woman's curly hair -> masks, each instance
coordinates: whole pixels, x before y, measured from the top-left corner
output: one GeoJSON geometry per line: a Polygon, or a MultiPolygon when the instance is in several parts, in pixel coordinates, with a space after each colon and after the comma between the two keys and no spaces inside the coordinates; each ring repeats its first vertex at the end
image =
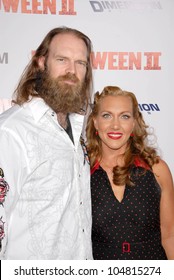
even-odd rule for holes
{"type": "Polygon", "coordinates": [[[101,93],[97,92],[94,97],[94,102],[92,105],[92,111],[88,118],[86,130],[87,143],[87,147],[88,153],[90,160],[91,168],[93,168],[95,164],[101,160],[102,156],[102,149],[101,140],[97,134],[96,136],[96,130],[94,126],[93,118],[97,116],[99,108],[100,101],[107,96],[124,96],[129,97],[131,101],[133,106],[133,116],[135,120],[135,125],[133,131],[133,137],[130,137],[128,143],[126,150],[124,154],[124,166],[115,166],[113,169],[113,180],[114,184],[118,185],[122,185],[126,183],[132,186],[131,180],[129,174],[132,167],[136,159],[138,159],[146,165],[151,169],[154,164],[159,162],[159,158],[156,149],[149,145],[148,144],[148,140],[147,138],[149,134],[147,131],[148,128],[139,109],[138,103],[135,95],[131,92],[125,91],[120,88],[116,86],[106,86],[101,93]]]}

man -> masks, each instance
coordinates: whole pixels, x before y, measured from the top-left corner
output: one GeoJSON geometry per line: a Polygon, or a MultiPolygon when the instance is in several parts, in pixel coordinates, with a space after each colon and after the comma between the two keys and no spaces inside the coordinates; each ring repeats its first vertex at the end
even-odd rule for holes
{"type": "Polygon", "coordinates": [[[78,30],[65,27],[60,27],[52,30],[48,33],[36,51],[29,64],[25,70],[15,91],[15,105],[0,116],[0,140],[1,150],[0,161],[1,175],[0,179],[1,191],[0,222],[1,232],[0,236],[1,244],[1,259],[92,259],[91,242],[91,210],[89,165],[87,161],[83,141],[81,136],[85,112],[89,102],[92,85],[92,70],[90,56],[92,47],[90,39],[78,30]]]}

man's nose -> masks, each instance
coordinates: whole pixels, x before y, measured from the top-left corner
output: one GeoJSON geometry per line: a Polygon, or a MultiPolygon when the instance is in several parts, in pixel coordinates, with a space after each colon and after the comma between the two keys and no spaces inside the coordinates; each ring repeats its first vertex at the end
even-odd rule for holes
{"type": "Polygon", "coordinates": [[[74,61],[69,61],[66,68],[66,73],[73,73],[73,75],[76,71],[75,61],[74,63],[74,61]]]}

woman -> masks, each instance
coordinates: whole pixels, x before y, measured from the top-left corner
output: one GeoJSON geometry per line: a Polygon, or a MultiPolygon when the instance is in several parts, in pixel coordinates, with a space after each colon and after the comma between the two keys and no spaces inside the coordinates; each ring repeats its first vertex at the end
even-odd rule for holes
{"type": "Polygon", "coordinates": [[[92,233],[93,251],[94,259],[136,260],[141,259],[157,260],[174,259],[174,190],[172,176],[168,166],[157,154],[156,150],[148,144],[148,127],[145,123],[139,110],[138,103],[134,94],[130,92],[124,91],[118,87],[109,86],[104,88],[101,93],[97,92],[95,96],[93,108],[87,123],[87,145],[91,166],[91,180],[93,223],[92,233]]]}

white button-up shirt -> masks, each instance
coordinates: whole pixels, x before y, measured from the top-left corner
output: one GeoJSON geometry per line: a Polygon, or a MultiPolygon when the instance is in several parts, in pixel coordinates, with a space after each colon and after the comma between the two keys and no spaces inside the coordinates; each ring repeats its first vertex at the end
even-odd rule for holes
{"type": "Polygon", "coordinates": [[[91,205],[90,182],[90,168],[79,140],[82,131],[84,116],[77,114],[70,114],[70,119],[74,141],[74,145],[65,130],[58,124],[57,115],[39,98],[35,98],[21,107],[16,105],[0,115],[0,217],[0,239],[2,248],[0,253],[1,259],[61,259],[65,260],[70,259],[92,259],[91,236],[91,205]]]}

